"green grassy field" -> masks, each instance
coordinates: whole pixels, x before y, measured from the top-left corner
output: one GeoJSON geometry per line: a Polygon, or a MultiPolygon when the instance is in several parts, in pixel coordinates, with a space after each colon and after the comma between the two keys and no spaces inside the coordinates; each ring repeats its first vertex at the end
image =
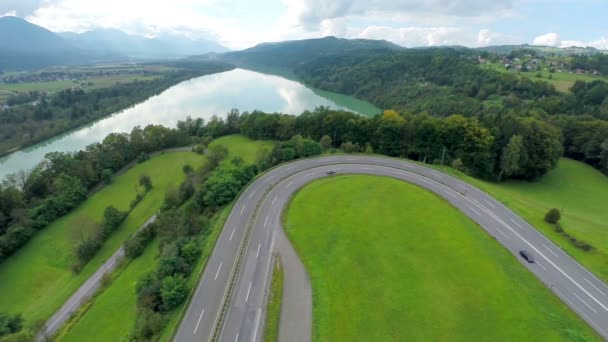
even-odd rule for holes
{"type": "Polygon", "coordinates": [[[132,82],[136,80],[144,81],[158,78],[155,76],[148,76],[140,75],[124,74],[122,75],[116,75],[105,77],[93,77],[82,80],[75,81],[69,80],[65,80],[42,82],[30,82],[10,84],[4,84],[0,85],[0,90],[4,90],[14,92],[41,91],[56,92],[78,86],[84,90],[88,90],[109,87],[119,82],[124,83],[132,82]],[[85,85],[80,86],[81,82],[85,85]],[[92,81],[91,85],[87,84],[92,81]]]}
{"type": "Polygon", "coordinates": [[[127,341],[132,331],[137,312],[136,307],[137,300],[135,287],[139,278],[145,274],[154,270],[155,260],[158,253],[158,239],[147,247],[142,255],[131,262],[118,274],[107,290],[100,293],[86,312],[71,328],[68,334],[57,338],[57,341],[127,341]]]}
{"type": "Polygon", "coordinates": [[[608,78],[604,76],[596,76],[588,74],[581,74],[571,73],[567,71],[551,73],[545,70],[526,72],[522,72],[505,69],[500,63],[486,63],[480,65],[482,68],[487,69],[495,70],[499,72],[515,74],[521,77],[526,77],[535,80],[540,80],[545,81],[555,86],[556,89],[565,93],[570,92],[570,88],[576,80],[581,80],[586,82],[590,82],[596,80],[603,80],[607,82],[608,78]],[[540,78],[537,77],[537,73],[541,74],[540,78]]]}
{"type": "Polygon", "coordinates": [[[501,183],[495,183],[485,182],[465,175],[450,168],[438,168],[444,171],[454,175],[482,189],[506,205],[553,241],[574,258],[605,281],[608,282],[608,177],[595,169],[583,163],[569,159],[563,158],[559,161],[558,166],[536,182],[508,181],[501,183]],[[554,231],[553,227],[544,221],[544,215],[551,208],[557,208],[563,211],[561,222],[566,232],[594,246],[595,250],[586,252],[576,247],[562,235],[554,231]]]}
{"type": "Polygon", "coordinates": [[[256,140],[252,140],[242,135],[230,135],[219,138],[213,141],[210,145],[221,144],[228,148],[229,155],[223,162],[223,164],[229,164],[231,159],[237,156],[243,158],[245,163],[255,163],[256,154],[257,154],[259,150],[267,148],[271,149],[273,145],[273,141],[256,140]]]}
{"type": "Polygon", "coordinates": [[[272,280],[270,286],[270,292],[267,307],[265,326],[264,330],[263,341],[268,342],[274,342],[278,341],[278,337],[280,318],[283,290],[284,272],[280,260],[277,260],[275,264],[272,276],[272,280]]]}
{"type": "Polygon", "coordinates": [[[311,276],[313,292],[313,340],[318,341],[518,341],[601,340],[595,333],[492,238],[468,218],[439,197],[414,185],[388,178],[368,176],[340,176],[314,182],[301,190],[294,198],[285,216],[286,230],[311,276]]]}
{"type": "MultiPolygon", "coordinates": [[[[83,334],[88,331],[95,331],[99,325],[99,320],[94,318],[107,314],[113,303],[127,303],[128,305],[121,305],[122,311],[111,311],[113,315],[104,319],[104,324],[117,327],[106,331],[94,340],[103,341],[117,341],[131,333],[135,323],[135,310],[136,300],[133,285],[144,272],[137,272],[137,277],[130,276],[131,263],[124,272],[120,273],[110,287],[97,297],[92,306],[70,330],[59,340],[74,341],[82,340],[83,334]],[[131,283],[130,288],[126,288],[124,284],[131,283]]],[[[228,148],[229,156],[223,163],[228,163],[233,156],[239,156],[249,163],[254,162],[257,151],[262,148],[270,147],[273,142],[263,141],[253,141],[241,135],[230,135],[215,140],[212,144],[222,144],[228,148]]],[[[231,210],[228,206],[215,216],[210,235],[200,239],[203,247],[202,256],[195,267],[195,271],[188,279],[188,284],[192,288],[196,285],[205,264],[212,251],[225,219],[231,210]]],[[[168,340],[179,322],[183,307],[170,312],[168,322],[160,340],[164,341],[168,340]]],[[[144,268],[148,270],[154,269],[156,262],[155,258],[146,257],[144,261],[140,261],[141,257],[136,259],[138,268],[144,268]]]]}
{"type": "Polygon", "coordinates": [[[203,157],[191,152],[174,152],[160,155],[135,166],[113,180],[112,184],[103,188],[71,213],[56,221],[40,232],[18,252],[0,265],[0,308],[5,312],[23,314],[27,327],[46,319],[61,306],[70,295],[124,242],[127,237],[139,227],[161,207],[165,191],[169,186],[178,185],[184,177],[182,166],[188,163],[194,167],[202,165],[203,157]],[[150,176],[154,187],[131,213],[122,225],[106,242],[95,258],[90,261],[78,275],[74,275],[69,268],[75,261],[73,253],[78,228],[77,224],[83,216],[99,222],[106,206],[113,205],[122,210],[127,210],[135,195],[135,188],[142,173],[150,176]]]}

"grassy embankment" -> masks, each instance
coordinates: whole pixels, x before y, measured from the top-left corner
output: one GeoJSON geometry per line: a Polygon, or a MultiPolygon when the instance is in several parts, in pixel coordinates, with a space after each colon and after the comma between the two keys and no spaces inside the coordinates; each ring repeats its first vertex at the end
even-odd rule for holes
{"type": "Polygon", "coordinates": [[[313,292],[313,340],[318,341],[375,341],[398,340],[504,341],[523,340],[551,341],[574,340],[601,340],[592,330],[492,238],[466,216],[437,196],[414,185],[388,178],[368,176],[340,176],[314,182],[300,191],[293,200],[285,216],[287,232],[311,276],[313,292]]]}
{"type": "Polygon", "coordinates": [[[278,341],[278,337],[280,318],[282,299],[283,291],[284,273],[280,259],[277,259],[273,270],[269,296],[268,300],[264,332],[263,341],[268,342],[274,342],[278,341]]]}
{"type": "Polygon", "coordinates": [[[578,261],[606,282],[608,281],[608,177],[595,169],[583,163],[571,159],[561,158],[557,167],[535,182],[515,181],[508,181],[500,183],[487,182],[476,179],[450,168],[438,168],[478,187],[500,201],[526,220],[578,261]],[[562,210],[561,224],[566,232],[578,239],[589,243],[594,247],[593,251],[586,252],[576,247],[563,235],[555,231],[553,226],[544,221],[544,216],[550,208],[557,208],[562,210]]]}
{"type": "Polygon", "coordinates": [[[0,306],[4,312],[21,313],[26,321],[26,326],[30,327],[49,318],[90,275],[113,253],[118,249],[125,239],[153,215],[161,207],[165,191],[171,185],[179,184],[184,177],[182,166],[188,164],[196,167],[204,161],[201,156],[191,152],[174,152],[160,155],[135,166],[113,180],[112,184],[105,187],[69,214],[57,220],[41,231],[25,246],[18,252],[0,265],[0,306]],[[79,235],[79,222],[84,217],[100,222],[106,207],[112,205],[121,210],[127,210],[131,201],[135,198],[135,189],[141,174],[146,174],[151,177],[153,188],[130,214],[122,225],[105,243],[103,247],[78,275],[73,274],[70,267],[75,261],[73,250],[79,235]]]}
{"type": "MultiPolygon", "coordinates": [[[[128,339],[135,324],[136,316],[136,299],[135,286],[138,279],[144,274],[156,268],[156,255],[158,251],[157,247],[147,247],[145,256],[141,256],[130,263],[122,270],[118,271],[112,284],[103,292],[96,297],[86,312],[81,314],[77,321],[72,323],[69,327],[69,331],[64,331],[59,341],[78,341],[85,337],[89,340],[102,341],[114,341],[128,339]],[[112,326],[112,329],[106,329],[95,336],[87,335],[87,332],[96,331],[100,321],[104,321],[104,326],[112,326]],[[122,303],[119,310],[111,308],[116,303],[122,303]]],[[[253,163],[258,150],[262,148],[270,148],[272,142],[262,141],[252,141],[241,135],[232,135],[217,139],[211,144],[222,144],[228,148],[230,154],[223,163],[229,163],[232,157],[239,156],[247,163],[253,163]]],[[[194,269],[196,270],[188,279],[188,284],[192,288],[196,285],[205,264],[212,251],[225,219],[229,213],[231,207],[227,207],[215,216],[210,233],[207,237],[201,238],[202,250],[201,257],[194,269]]],[[[167,340],[179,322],[182,307],[173,311],[169,317],[169,321],[160,340],[167,340]]]]}

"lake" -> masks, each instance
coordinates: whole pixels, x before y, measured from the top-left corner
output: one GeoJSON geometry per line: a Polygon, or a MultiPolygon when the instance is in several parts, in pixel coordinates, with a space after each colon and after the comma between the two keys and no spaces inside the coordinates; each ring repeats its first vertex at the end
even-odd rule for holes
{"type": "Polygon", "coordinates": [[[300,114],[306,110],[311,110],[319,106],[326,106],[337,109],[346,109],[364,115],[372,115],[379,112],[379,109],[367,102],[358,100],[348,96],[308,88],[300,83],[277,76],[241,69],[236,69],[226,72],[200,77],[180,83],[159,94],[129,108],[85,126],[11,154],[0,159],[0,179],[5,178],[8,174],[30,169],[42,160],[46,153],[56,151],[67,152],[80,150],[90,144],[100,141],[110,133],[129,132],[136,126],[145,126],[151,124],[159,124],[169,127],[175,127],[178,121],[183,120],[188,116],[209,119],[214,115],[225,116],[230,109],[235,108],[242,112],[256,110],[294,114],[300,114]]]}

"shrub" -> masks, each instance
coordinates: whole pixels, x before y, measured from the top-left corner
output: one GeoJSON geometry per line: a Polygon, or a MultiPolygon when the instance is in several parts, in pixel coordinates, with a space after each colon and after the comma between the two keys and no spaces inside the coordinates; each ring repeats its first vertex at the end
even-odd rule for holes
{"type": "Polygon", "coordinates": [[[322,150],[325,151],[329,150],[332,147],[333,143],[332,139],[327,135],[325,135],[320,139],[319,143],[321,147],[322,150]]]}
{"type": "Polygon", "coordinates": [[[155,277],[152,273],[149,273],[139,279],[136,285],[137,301],[138,308],[144,310],[149,309],[147,310],[159,311],[162,303],[162,298],[161,300],[160,293],[161,283],[155,277]]]}
{"type": "Polygon", "coordinates": [[[163,309],[168,311],[182,304],[188,295],[188,290],[185,279],[182,274],[178,274],[173,276],[168,276],[163,279],[160,291],[163,304],[163,309]]]}
{"type": "Polygon", "coordinates": [[[130,208],[131,210],[135,208],[141,201],[143,199],[144,195],[138,192],[136,195],[136,197],[132,200],[130,204],[130,208]]]}
{"type": "Polygon", "coordinates": [[[152,183],[151,178],[147,175],[141,175],[139,179],[139,184],[145,188],[146,192],[151,190],[152,188],[152,183]]]}
{"type": "Polygon", "coordinates": [[[559,222],[555,224],[554,230],[559,233],[563,233],[564,231],[564,230],[560,223],[559,222]]]}
{"type": "Polygon", "coordinates": [[[464,165],[461,159],[459,158],[452,160],[451,167],[454,169],[462,172],[463,170],[464,172],[464,165]]]}
{"type": "Polygon", "coordinates": [[[164,325],[164,320],[163,316],[159,313],[151,310],[142,310],[138,315],[133,334],[133,340],[138,341],[149,341],[153,340],[153,337],[159,333],[163,329],[164,325]]]}
{"type": "Polygon", "coordinates": [[[22,326],[23,320],[20,314],[10,316],[6,314],[0,312],[0,337],[15,333],[21,330],[22,326]]]}
{"type": "Polygon", "coordinates": [[[150,157],[148,153],[143,152],[138,155],[137,160],[138,163],[141,163],[149,159],[150,157]]]}
{"type": "Polygon", "coordinates": [[[115,208],[115,207],[111,205],[106,207],[104,211],[104,217],[102,225],[102,229],[103,239],[106,239],[119,227],[126,217],[128,213],[127,212],[123,212],[115,208]]]}
{"type": "Polygon", "coordinates": [[[143,228],[137,232],[127,240],[124,244],[125,256],[129,259],[133,259],[141,255],[146,247],[153,239],[156,235],[156,229],[154,223],[143,228]]]}
{"type": "Polygon", "coordinates": [[[555,208],[551,208],[546,214],[544,218],[545,221],[551,224],[557,224],[561,217],[561,214],[559,210],[555,208]]]}

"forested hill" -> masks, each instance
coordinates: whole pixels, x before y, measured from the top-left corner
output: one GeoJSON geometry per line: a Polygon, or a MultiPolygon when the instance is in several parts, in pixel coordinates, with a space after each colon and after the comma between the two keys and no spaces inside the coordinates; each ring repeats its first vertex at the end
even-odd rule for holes
{"type": "Polygon", "coordinates": [[[238,65],[287,68],[294,68],[299,65],[321,57],[333,56],[347,54],[357,54],[361,52],[380,51],[386,52],[393,51],[404,50],[405,48],[384,40],[348,39],[343,39],[329,36],[324,38],[289,41],[274,43],[263,43],[251,48],[240,51],[229,52],[222,55],[222,59],[238,65]]]}
{"type": "MultiPolygon", "coordinates": [[[[349,40],[329,37],[325,38],[273,44],[265,44],[239,52],[224,54],[223,58],[240,65],[284,68],[288,69],[307,85],[326,90],[353,96],[370,102],[383,109],[394,109],[403,115],[407,113],[420,114],[425,113],[435,117],[446,117],[457,114],[476,118],[496,136],[493,148],[497,156],[505,149],[511,137],[515,132],[501,125],[527,118],[543,121],[548,130],[556,129],[558,135],[557,139],[563,141],[563,150],[567,156],[584,161],[608,174],[608,83],[598,80],[590,82],[576,81],[569,94],[559,92],[550,84],[543,81],[483,68],[479,64],[479,50],[458,47],[405,49],[383,41],[349,40]]],[[[596,56],[580,60],[595,65],[605,63],[605,59],[596,56]]],[[[500,165],[501,157],[497,157],[496,165],[500,165]]]]}

